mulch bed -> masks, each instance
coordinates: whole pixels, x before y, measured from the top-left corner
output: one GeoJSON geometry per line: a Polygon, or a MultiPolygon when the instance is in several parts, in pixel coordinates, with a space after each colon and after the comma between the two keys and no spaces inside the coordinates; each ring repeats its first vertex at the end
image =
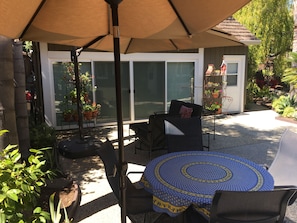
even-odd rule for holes
{"type": "Polygon", "coordinates": [[[282,121],[289,122],[290,123],[297,124],[297,120],[296,120],[292,118],[285,117],[281,116],[277,116],[276,119],[282,121]]]}

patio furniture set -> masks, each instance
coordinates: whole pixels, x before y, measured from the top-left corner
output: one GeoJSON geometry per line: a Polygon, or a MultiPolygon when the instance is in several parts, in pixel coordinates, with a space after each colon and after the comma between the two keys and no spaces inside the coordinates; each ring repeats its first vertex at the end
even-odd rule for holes
{"type": "MultiPolygon", "coordinates": [[[[162,155],[150,161],[146,167],[139,182],[132,184],[127,175],[127,215],[133,220],[134,214],[144,214],[144,220],[150,222],[162,222],[180,215],[184,215],[183,222],[208,222],[212,223],[219,222],[238,222],[262,222],[283,222],[287,206],[293,204],[297,196],[296,179],[291,174],[297,165],[290,161],[296,160],[297,153],[292,150],[297,139],[297,134],[287,130],[283,135],[279,144],[279,151],[272,164],[268,170],[262,166],[251,161],[237,156],[223,153],[204,151],[190,151],[173,152],[162,155]],[[159,213],[158,218],[151,219],[149,213],[159,213]],[[286,156],[286,163],[282,162],[286,156]],[[284,167],[286,171],[281,171],[284,167]]],[[[114,148],[108,139],[97,152],[104,162],[107,178],[116,196],[119,200],[119,174],[116,170],[117,160],[114,148]]]]}

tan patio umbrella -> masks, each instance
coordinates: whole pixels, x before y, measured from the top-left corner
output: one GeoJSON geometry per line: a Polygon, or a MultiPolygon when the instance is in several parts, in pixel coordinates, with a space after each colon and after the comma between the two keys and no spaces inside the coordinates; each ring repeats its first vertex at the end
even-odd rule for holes
{"type": "MultiPolygon", "coordinates": [[[[113,35],[112,20],[111,12],[107,3],[103,0],[86,0],[82,1],[78,0],[29,0],[25,1],[15,0],[0,0],[0,34],[9,37],[35,41],[69,45],[81,47],[86,45],[98,37],[109,35],[113,35]]],[[[156,39],[169,39],[184,38],[210,29],[232,14],[244,5],[251,0],[160,0],[159,0],[123,0],[118,7],[118,15],[121,27],[120,32],[121,38],[156,39]]]]}
{"type": "Polygon", "coordinates": [[[119,148],[119,170],[121,174],[121,199],[120,204],[122,208],[122,222],[126,222],[125,199],[125,166],[123,144],[123,122],[122,117],[120,61],[120,38],[152,39],[178,39],[194,37],[198,34],[208,30],[229,16],[249,2],[251,0],[133,0],[51,0],[0,0],[0,34],[7,37],[40,42],[69,45],[78,47],[89,46],[109,35],[113,35],[113,40],[115,64],[115,68],[117,108],[117,117],[119,148]]]}

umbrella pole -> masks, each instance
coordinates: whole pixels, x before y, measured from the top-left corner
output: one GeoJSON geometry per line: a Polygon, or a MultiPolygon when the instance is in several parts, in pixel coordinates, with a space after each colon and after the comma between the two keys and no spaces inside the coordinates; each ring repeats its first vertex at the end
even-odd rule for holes
{"type": "Polygon", "coordinates": [[[71,59],[74,65],[75,80],[76,90],[77,96],[76,94],[77,104],[78,119],[79,133],[79,137],[82,141],[83,140],[82,131],[83,126],[82,123],[82,116],[81,107],[82,109],[80,97],[81,93],[80,80],[79,76],[79,72],[78,57],[76,49],[73,49],[71,52],[71,59]]]}
{"type": "Polygon", "coordinates": [[[125,161],[124,153],[123,138],[123,125],[122,110],[121,89],[121,85],[120,54],[120,45],[119,40],[120,36],[119,33],[118,10],[118,5],[122,0],[105,0],[110,5],[112,12],[113,33],[114,49],[114,61],[115,71],[116,93],[117,115],[118,138],[119,154],[119,164],[118,169],[120,176],[120,195],[121,217],[121,222],[126,223],[126,178],[127,164],[125,161]]]}

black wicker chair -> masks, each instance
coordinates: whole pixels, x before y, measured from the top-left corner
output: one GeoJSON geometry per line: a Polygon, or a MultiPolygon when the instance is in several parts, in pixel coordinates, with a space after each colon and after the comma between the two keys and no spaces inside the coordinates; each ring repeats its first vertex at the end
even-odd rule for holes
{"type": "Polygon", "coordinates": [[[197,150],[202,151],[203,149],[201,121],[200,117],[184,118],[179,118],[169,117],[164,121],[165,123],[166,145],[168,152],[186,151],[197,150]]]}
{"type": "Polygon", "coordinates": [[[160,112],[156,112],[149,116],[148,122],[131,124],[130,127],[135,133],[136,138],[139,138],[138,143],[135,147],[135,154],[137,150],[144,150],[149,152],[150,160],[152,156],[152,152],[162,150],[166,150],[166,144],[164,124],[164,120],[169,117],[176,117],[181,118],[181,108],[187,108],[191,109],[191,117],[201,117],[203,106],[192,103],[185,102],[177,100],[172,100],[170,106],[168,113],[160,112]]]}

